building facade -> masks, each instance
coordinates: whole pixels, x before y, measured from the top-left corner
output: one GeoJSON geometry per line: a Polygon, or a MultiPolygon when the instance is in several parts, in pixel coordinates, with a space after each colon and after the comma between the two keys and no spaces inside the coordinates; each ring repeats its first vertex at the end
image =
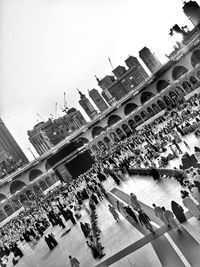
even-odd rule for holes
{"type": "Polygon", "coordinates": [[[97,112],[86,96],[83,94],[78,90],[80,97],[79,103],[84,110],[91,120],[92,120],[97,116],[97,112]]]}
{"type": "Polygon", "coordinates": [[[0,170],[1,174],[0,176],[4,174],[9,173],[22,166],[29,163],[28,159],[27,158],[13,137],[4,123],[2,119],[0,119],[0,170]]]}
{"type": "Polygon", "coordinates": [[[41,122],[38,124],[34,126],[33,130],[27,132],[29,137],[29,140],[36,150],[39,155],[41,155],[45,153],[51,149],[52,147],[56,145],[63,140],[68,136],[75,131],[79,129],[87,123],[80,111],[75,109],[76,108],[72,108],[68,110],[67,114],[54,120],[50,119],[49,120],[45,122],[41,122]]]}
{"type": "Polygon", "coordinates": [[[155,73],[161,66],[161,64],[154,54],[153,55],[149,48],[145,47],[139,51],[139,55],[140,57],[143,61],[147,67],[150,71],[151,73],[155,73]]]}
{"type": "Polygon", "coordinates": [[[188,1],[190,2],[184,2],[183,10],[185,14],[190,20],[193,24],[195,26],[199,25],[200,23],[200,7],[197,2],[193,1],[188,1]]]}
{"type": "Polygon", "coordinates": [[[125,60],[125,62],[128,68],[127,70],[124,66],[119,66],[114,69],[113,72],[114,76],[110,75],[105,76],[103,79],[99,80],[98,84],[103,91],[103,93],[106,89],[111,94],[114,99],[118,100],[122,98],[128,94],[129,92],[133,91],[140,85],[145,82],[148,77],[148,75],[137,59],[138,58],[132,57],[134,56],[128,56],[130,57],[125,60]]]}
{"type": "Polygon", "coordinates": [[[106,110],[107,108],[108,110],[108,106],[100,94],[97,89],[93,88],[93,89],[89,91],[89,95],[90,97],[98,108],[100,112],[102,112],[106,110]]]}

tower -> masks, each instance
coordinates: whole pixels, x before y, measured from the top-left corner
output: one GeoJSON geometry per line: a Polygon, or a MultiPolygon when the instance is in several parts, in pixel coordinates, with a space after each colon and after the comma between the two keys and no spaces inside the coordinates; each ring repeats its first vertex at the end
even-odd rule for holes
{"type": "Polygon", "coordinates": [[[116,99],[112,96],[108,90],[108,88],[115,80],[113,76],[106,76],[104,79],[100,80],[95,74],[95,77],[99,86],[102,90],[102,93],[101,94],[108,104],[111,106],[116,102],[116,99]]]}
{"type": "Polygon", "coordinates": [[[125,61],[126,64],[128,68],[134,68],[135,69],[139,67],[142,67],[140,63],[137,58],[132,56],[131,54],[125,61]]]}
{"type": "Polygon", "coordinates": [[[150,71],[152,73],[156,72],[161,66],[161,64],[157,58],[156,58],[154,54],[152,54],[149,48],[145,47],[139,51],[139,55],[140,57],[143,61],[147,67],[150,71]]]}
{"type": "Polygon", "coordinates": [[[79,103],[84,110],[91,120],[95,119],[94,118],[97,114],[97,112],[86,96],[83,94],[77,89],[79,93],[80,97],[79,103]]]}
{"type": "Polygon", "coordinates": [[[13,158],[13,159],[16,163],[21,162],[22,165],[29,163],[28,159],[27,158],[15,140],[11,134],[2,120],[1,118],[0,120],[0,150],[3,151],[4,151],[3,155],[8,155],[13,158]]]}
{"type": "Polygon", "coordinates": [[[197,2],[193,1],[188,1],[190,2],[184,2],[183,10],[186,16],[190,19],[194,26],[196,26],[200,24],[200,7],[197,2]]]}
{"type": "Polygon", "coordinates": [[[97,89],[93,88],[95,89],[90,90],[89,93],[90,98],[91,98],[100,111],[101,112],[105,111],[107,108],[108,110],[108,106],[100,94],[97,89]]]}

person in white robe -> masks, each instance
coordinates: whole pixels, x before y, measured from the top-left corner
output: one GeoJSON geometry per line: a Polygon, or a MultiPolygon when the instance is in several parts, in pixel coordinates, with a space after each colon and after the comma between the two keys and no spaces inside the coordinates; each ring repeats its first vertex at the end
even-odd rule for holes
{"type": "Polygon", "coordinates": [[[182,231],[181,230],[175,219],[174,214],[169,210],[165,210],[165,209],[163,206],[162,208],[164,215],[165,218],[168,223],[168,225],[169,225],[174,229],[178,231],[182,231]]]}
{"type": "Polygon", "coordinates": [[[182,201],[183,205],[189,210],[191,214],[199,220],[200,220],[200,211],[198,207],[192,199],[188,196],[182,196],[183,200],[182,201]]]}
{"type": "Polygon", "coordinates": [[[156,204],[152,204],[154,208],[154,210],[155,216],[159,218],[164,224],[169,225],[169,224],[164,215],[164,212],[160,206],[156,206],[156,204]]]}

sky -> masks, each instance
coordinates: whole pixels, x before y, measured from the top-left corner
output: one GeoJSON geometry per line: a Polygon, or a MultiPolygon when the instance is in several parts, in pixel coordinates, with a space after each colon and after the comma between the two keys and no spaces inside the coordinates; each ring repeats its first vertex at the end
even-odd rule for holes
{"type": "Polygon", "coordinates": [[[40,119],[36,114],[47,120],[51,114],[55,114],[55,103],[58,102],[58,113],[62,114],[63,100],[63,93],[66,92],[68,107],[75,107],[85,114],[78,103],[79,97],[76,87],[88,96],[88,90],[95,88],[99,89],[94,76],[101,78],[113,71],[107,58],[111,58],[113,66],[125,65],[124,61],[129,55],[138,56],[138,51],[145,46],[149,47],[153,51],[163,64],[166,60],[165,54],[170,52],[174,41],[169,38],[169,30],[177,22],[180,26],[187,25],[191,28],[191,23],[183,13],[181,0],[93,0],[0,0],[0,116],[26,155],[31,161],[32,157],[29,147],[36,153],[29,142],[27,134],[40,119]]]}

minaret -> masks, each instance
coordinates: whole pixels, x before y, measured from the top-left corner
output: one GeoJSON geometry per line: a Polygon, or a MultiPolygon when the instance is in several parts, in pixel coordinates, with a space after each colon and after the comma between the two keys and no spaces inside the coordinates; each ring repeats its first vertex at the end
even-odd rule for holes
{"type": "Polygon", "coordinates": [[[79,103],[84,110],[91,120],[93,120],[97,114],[97,112],[86,96],[83,94],[82,93],[79,89],[77,89],[79,93],[80,97],[79,103]]]}

